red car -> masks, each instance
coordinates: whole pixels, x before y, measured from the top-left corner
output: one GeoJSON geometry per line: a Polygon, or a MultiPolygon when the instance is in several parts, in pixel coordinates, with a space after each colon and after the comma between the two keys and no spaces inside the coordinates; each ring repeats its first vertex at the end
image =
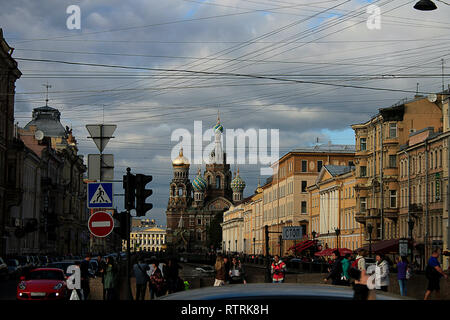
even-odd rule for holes
{"type": "Polygon", "coordinates": [[[31,271],[26,278],[21,276],[17,289],[17,300],[50,300],[65,299],[67,295],[66,277],[62,269],[52,268],[39,268],[31,271]]]}

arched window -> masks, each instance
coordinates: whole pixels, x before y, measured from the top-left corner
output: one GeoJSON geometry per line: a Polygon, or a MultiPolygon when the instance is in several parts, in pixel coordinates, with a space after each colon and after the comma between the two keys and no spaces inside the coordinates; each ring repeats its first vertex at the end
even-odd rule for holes
{"type": "Polygon", "coordinates": [[[182,196],[183,194],[183,189],[184,188],[180,187],[178,189],[178,196],[182,196]]]}
{"type": "Polygon", "coordinates": [[[208,185],[211,185],[211,177],[209,174],[207,178],[208,185]]]}
{"type": "Polygon", "coordinates": [[[216,176],[216,188],[219,189],[221,188],[221,178],[218,174],[218,176],[216,176]]]}

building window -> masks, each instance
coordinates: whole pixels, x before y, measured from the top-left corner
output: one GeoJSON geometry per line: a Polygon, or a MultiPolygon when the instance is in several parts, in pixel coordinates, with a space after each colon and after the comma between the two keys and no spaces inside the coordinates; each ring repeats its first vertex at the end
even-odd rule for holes
{"type": "Polygon", "coordinates": [[[307,185],[307,181],[302,181],[301,184],[301,189],[302,191],[300,192],[305,193],[308,191],[306,189],[307,185]]]}
{"type": "Polygon", "coordinates": [[[354,162],[352,161],[348,161],[348,166],[354,166],[354,162]]]}
{"type": "Polygon", "coordinates": [[[360,138],[360,151],[365,151],[366,149],[366,138],[360,138]]]}
{"type": "Polygon", "coordinates": [[[397,197],[396,190],[390,190],[390,207],[392,208],[396,208],[397,206],[397,197]]]}
{"type": "Polygon", "coordinates": [[[307,172],[307,160],[302,160],[302,172],[307,172]]]}
{"type": "Polygon", "coordinates": [[[307,212],[307,203],[306,201],[302,201],[301,204],[301,212],[302,214],[306,214],[307,212]]]}
{"type": "Polygon", "coordinates": [[[321,170],[323,165],[323,161],[322,160],[318,160],[317,163],[317,172],[320,172],[321,170]]]}
{"type": "Polygon", "coordinates": [[[389,126],[389,137],[392,138],[396,138],[397,136],[397,124],[395,123],[390,123],[389,126]]]}
{"type": "Polygon", "coordinates": [[[361,197],[360,200],[360,208],[361,212],[366,212],[366,208],[367,204],[366,201],[366,197],[361,197]]]}
{"type": "Polygon", "coordinates": [[[197,221],[198,225],[201,225],[202,223],[201,219],[198,219],[197,221]]]}
{"type": "Polygon", "coordinates": [[[220,176],[216,176],[216,189],[220,189],[221,185],[221,178],[220,176]]]}
{"type": "Polygon", "coordinates": [[[396,155],[389,155],[389,167],[391,168],[395,168],[397,167],[396,162],[396,155]]]}
{"type": "Polygon", "coordinates": [[[367,175],[367,170],[366,166],[360,166],[360,177],[366,177],[367,175]]]}

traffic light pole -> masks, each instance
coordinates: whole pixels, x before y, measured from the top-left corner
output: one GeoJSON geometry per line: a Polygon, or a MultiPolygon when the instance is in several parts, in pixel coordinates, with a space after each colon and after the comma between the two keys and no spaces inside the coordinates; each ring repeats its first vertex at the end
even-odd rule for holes
{"type": "Polygon", "coordinates": [[[126,268],[126,289],[125,287],[126,292],[127,300],[133,300],[133,296],[131,290],[130,278],[131,268],[130,246],[131,218],[130,212],[131,208],[134,208],[134,181],[134,177],[131,173],[131,169],[127,167],[127,172],[126,176],[126,180],[124,181],[125,195],[126,219],[122,220],[126,222],[126,234],[127,248],[126,255],[127,259],[126,268]],[[131,190],[133,190],[131,197],[129,196],[131,190]],[[130,199],[132,197],[133,199],[130,199]]]}
{"type": "Polygon", "coordinates": [[[127,250],[126,254],[127,258],[127,262],[126,275],[127,279],[126,283],[127,289],[126,287],[127,293],[127,300],[133,300],[133,296],[131,290],[130,278],[131,268],[130,246],[130,242],[131,222],[131,217],[130,212],[131,211],[127,210],[127,241],[127,250]]]}

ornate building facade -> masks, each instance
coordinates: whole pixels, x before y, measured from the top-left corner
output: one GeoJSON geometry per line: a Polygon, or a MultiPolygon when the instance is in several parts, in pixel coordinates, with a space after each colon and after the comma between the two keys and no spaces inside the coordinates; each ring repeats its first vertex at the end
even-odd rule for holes
{"type": "Polygon", "coordinates": [[[183,149],[181,148],[179,155],[172,163],[174,175],[170,185],[170,194],[166,213],[167,219],[167,243],[175,250],[197,251],[208,250],[209,246],[214,242],[221,244],[221,241],[213,241],[210,236],[211,228],[218,227],[223,220],[223,213],[233,205],[243,200],[244,181],[240,178],[238,173],[233,180],[230,165],[226,163],[226,153],[223,152],[222,139],[223,128],[218,117],[216,125],[213,127],[215,136],[215,146],[210,154],[206,169],[202,175],[200,167],[192,183],[189,179],[190,162],[183,154],[183,149]]]}

